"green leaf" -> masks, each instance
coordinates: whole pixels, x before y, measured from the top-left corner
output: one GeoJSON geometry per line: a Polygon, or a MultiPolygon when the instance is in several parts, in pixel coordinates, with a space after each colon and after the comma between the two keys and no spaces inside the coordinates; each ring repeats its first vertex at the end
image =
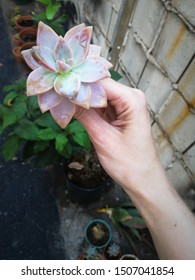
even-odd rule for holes
{"type": "Polygon", "coordinates": [[[18,96],[18,93],[17,93],[13,91],[12,91],[8,94],[7,94],[3,101],[4,105],[9,106],[11,106],[10,102],[11,103],[12,103],[14,99],[18,96]]]}
{"type": "Polygon", "coordinates": [[[110,69],[111,78],[116,81],[120,80],[122,77],[117,71],[111,70],[110,69]]]}
{"type": "Polygon", "coordinates": [[[14,100],[14,102],[12,106],[12,111],[16,114],[17,118],[18,121],[22,119],[25,115],[27,112],[26,96],[22,95],[18,97],[14,100]]]}
{"type": "Polygon", "coordinates": [[[72,136],[74,141],[79,145],[85,148],[89,151],[91,148],[91,142],[87,133],[85,131],[83,132],[82,132],[75,134],[72,136]]]}
{"type": "Polygon", "coordinates": [[[46,128],[41,130],[37,133],[38,140],[39,139],[44,140],[50,140],[54,139],[57,135],[58,133],[54,130],[51,128],[46,128]]]}
{"type": "Polygon", "coordinates": [[[56,140],[55,143],[55,147],[58,152],[61,153],[64,149],[68,141],[67,137],[63,134],[58,134],[55,139],[56,140]]]}
{"type": "Polygon", "coordinates": [[[85,130],[85,128],[76,120],[73,121],[68,125],[66,129],[68,133],[72,134],[76,134],[80,132],[84,132],[85,130]]]}
{"type": "Polygon", "coordinates": [[[7,161],[11,160],[15,155],[20,145],[21,141],[19,137],[16,135],[15,134],[8,136],[8,137],[6,141],[3,146],[2,152],[5,159],[7,161]]]}
{"type": "Polygon", "coordinates": [[[134,217],[130,220],[127,220],[121,221],[123,225],[124,225],[132,229],[133,228],[141,229],[146,227],[144,220],[140,217],[134,217]]]}
{"type": "Polygon", "coordinates": [[[35,123],[34,123],[30,121],[25,121],[21,123],[15,130],[15,132],[18,136],[19,137],[23,139],[33,141],[33,140],[37,140],[37,134],[39,131],[39,130],[35,123]]]}
{"type": "Polygon", "coordinates": [[[35,153],[38,153],[44,151],[49,147],[49,143],[51,142],[47,141],[37,141],[39,142],[35,142],[33,149],[34,154],[35,153]]]}
{"type": "Polygon", "coordinates": [[[55,121],[49,112],[45,112],[47,113],[42,114],[39,118],[35,120],[36,124],[37,124],[42,127],[49,127],[57,131],[60,131],[61,129],[55,121]]]}
{"type": "Polygon", "coordinates": [[[3,115],[2,120],[3,118],[2,128],[4,129],[11,125],[15,124],[17,121],[18,120],[17,117],[16,113],[12,110],[11,109],[13,108],[4,108],[3,113],[3,115]]]}
{"type": "Polygon", "coordinates": [[[52,147],[49,148],[51,149],[47,149],[46,151],[41,152],[36,155],[36,159],[35,164],[37,167],[41,167],[51,165],[55,162],[58,157],[58,155],[54,148],[52,147]]]}
{"type": "Polygon", "coordinates": [[[53,20],[58,11],[61,6],[61,4],[59,4],[55,3],[57,4],[52,4],[47,6],[46,11],[46,16],[48,20],[53,20]]]}
{"type": "Polygon", "coordinates": [[[70,143],[68,142],[65,146],[62,152],[60,152],[60,155],[65,158],[68,159],[70,159],[72,155],[72,147],[70,143]]]}
{"type": "Polygon", "coordinates": [[[28,105],[29,107],[32,111],[38,109],[39,107],[37,96],[32,96],[28,97],[28,105]]]}
{"type": "Polygon", "coordinates": [[[118,207],[114,208],[112,213],[113,219],[119,222],[128,221],[126,220],[131,220],[132,218],[126,210],[122,208],[118,207]]]}

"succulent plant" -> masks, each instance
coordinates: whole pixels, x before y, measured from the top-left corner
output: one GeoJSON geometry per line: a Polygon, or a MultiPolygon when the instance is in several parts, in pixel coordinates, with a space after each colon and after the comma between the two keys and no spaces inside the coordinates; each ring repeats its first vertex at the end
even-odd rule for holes
{"type": "Polygon", "coordinates": [[[96,248],[92,246],[88,246],[86,249],[86,252],[85,252],[87,256],[88,259],[93,258],[96,256],[97,252],[96,248]]]}
{"type": "Polygon", "coordinates": [[[116,242],[112,242],[108,247],[107,252],[110,257],[115,257],[119,255],[120,251],[120,247],[116,242]]]}
{"type": "Polygon", "coordinates": [[[101,49],[99,46],[90,44],[92,33],[92,26],[85,27],[85,24],[78,25],[72,28],[66,33],[64,37],[58,35],[48,26],[42,22],[39,22],[37,34],[37,45],[28,50],[23,51],[22,54],[26,62],[33,71],[29,74],[27,81],[27,96],[38,95],[39,106],[42,112],[50,111],[51,114],[60,127],[65,128],[75,113],[77,105],[87,109],[93,107],[98,108],[107,106],[107,101],[106,92],[99,81],[110,76],[109,69],[113,66],[107,60],[100,56],[101,49]]]}

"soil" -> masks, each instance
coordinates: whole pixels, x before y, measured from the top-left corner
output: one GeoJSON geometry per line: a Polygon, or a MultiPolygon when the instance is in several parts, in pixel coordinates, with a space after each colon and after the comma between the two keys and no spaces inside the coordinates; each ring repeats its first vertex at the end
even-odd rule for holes
{"type": "Polygon", "coordinates": [[[71,161],[67,161],[65,165],[67,172],[69,180],[70,180],[75,184],[80,186],[84,188],[93,188],[97,185],[97,181],[99,185],[100,185],[106,182],[109,178],[108,176],[103,169],[100,164],[97,156],[94,150],[89,154],[87,154],[82,152],[74,155],[71,159],[71,161]],[[79,164],[81,169],[79,171],[77,168],[69,168],[73,165],[72,164],[76,166],[79,164]]]}
{"type": "Polygon", "coordinates": [[[36,35],[32,34],[27,34],[23,35],[21,39],[26,42],[35,42],[36,40],[36,35]]]}

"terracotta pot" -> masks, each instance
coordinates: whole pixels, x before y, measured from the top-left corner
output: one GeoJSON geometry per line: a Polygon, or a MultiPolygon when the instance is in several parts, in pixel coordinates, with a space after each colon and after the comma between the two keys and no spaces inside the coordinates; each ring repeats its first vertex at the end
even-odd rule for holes
{"type": "Polygon", "coordinates": [[[12,52],[16,60],[16,61],[21,62],[23,62],[23,58],[21,54],[21,46],[17,46],[13,48],[12,52]]]}
{"type": "Polygon", "coordinates": [[[15,45],[20,46],[21,45],[21,41],[19,37],[19,34],[18,33],[14,35],[13,34],[12,39],[15,45]]]}
{"type": "Polygon", "coordinates": [[[37,30],[32,28],[27,28],[23,29],[23,30],[19,32],[19,36],[20,44],[22,45],[28,43],[32,43],[36,44],[37,30]]]}
{"type": "Polygon", "coordinates": [[[35,46],[35,43],[30,42],[32,43],[27,43],[21,46],[17,46],[13,48],[13,52],[12,50],[14,57],[15,55],[15,59],[19,62],[21,62],[25,64],[26,65],[27,65],[21,54],[21,51],[28,49],[29,49],[34,46],[35,46]]]}
{"type": "Polygon", "coordinates": [[[16,29],[20,31],[26,28],[36,28],[35,24],[33,20],[32,16],[28,15],[24,16],[19,16],[16,21],[16,29]]]}

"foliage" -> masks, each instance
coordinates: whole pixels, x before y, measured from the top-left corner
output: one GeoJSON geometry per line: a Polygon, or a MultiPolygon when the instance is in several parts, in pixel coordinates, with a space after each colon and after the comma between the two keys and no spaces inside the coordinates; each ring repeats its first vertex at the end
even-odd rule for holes
{"type": "Polygon", "coordinates": [[[37,98],[36,96],[26,97],[26,84],[25,80],[21,80],[14,83],[14,84],[5,86],[3,89],[6,94],[2,104],[0,104],[0,134],[7,132],[6,133],[6,139],[2,150],[5,160],[11,160],[22,147],[24,160],[33,157],[35,158],[35,163],[37,166],[41,166],[53,164],[56,159],[63,158],[69,158],[76,150],[83,149],[90,152],[91,147],[91,143],[87,134],[83,126],[78,121],[74,120],[64,129],[60,128],[53,119],[49,112],[42,114],[39,108],[37,98]]]}
{"type": "Polygon", "coordinates": [[[60,35],[64,35],[64,23],[69,19],[67,14],[64,14],[60,15],[60,12],[62,8],[62,5],[63,1],[57,0],[35,0],[44,7],[44,11],[41,13],[40,14],[34,13],[33,18],[35,21],[36,22],[42,21],[53,29],[60,35]]]}
{"type": "Polygon", "coordinates": [[[141,236],[140,235],[139,230],[145,228],[146,226],[143,219],[140,215],[138,211],[132,203],[131,201],[127,201],[119,206],[112,208],[106,208],[98,209],[97,211],[101,213],[107,213],[109,217],[114,225],[119,231],[123,236],[125,236],[130,243],[134,250],[136,251],[136,247],[134,242],[131,236],[135,236],[137,239],[141,240],[141,236]]]}

